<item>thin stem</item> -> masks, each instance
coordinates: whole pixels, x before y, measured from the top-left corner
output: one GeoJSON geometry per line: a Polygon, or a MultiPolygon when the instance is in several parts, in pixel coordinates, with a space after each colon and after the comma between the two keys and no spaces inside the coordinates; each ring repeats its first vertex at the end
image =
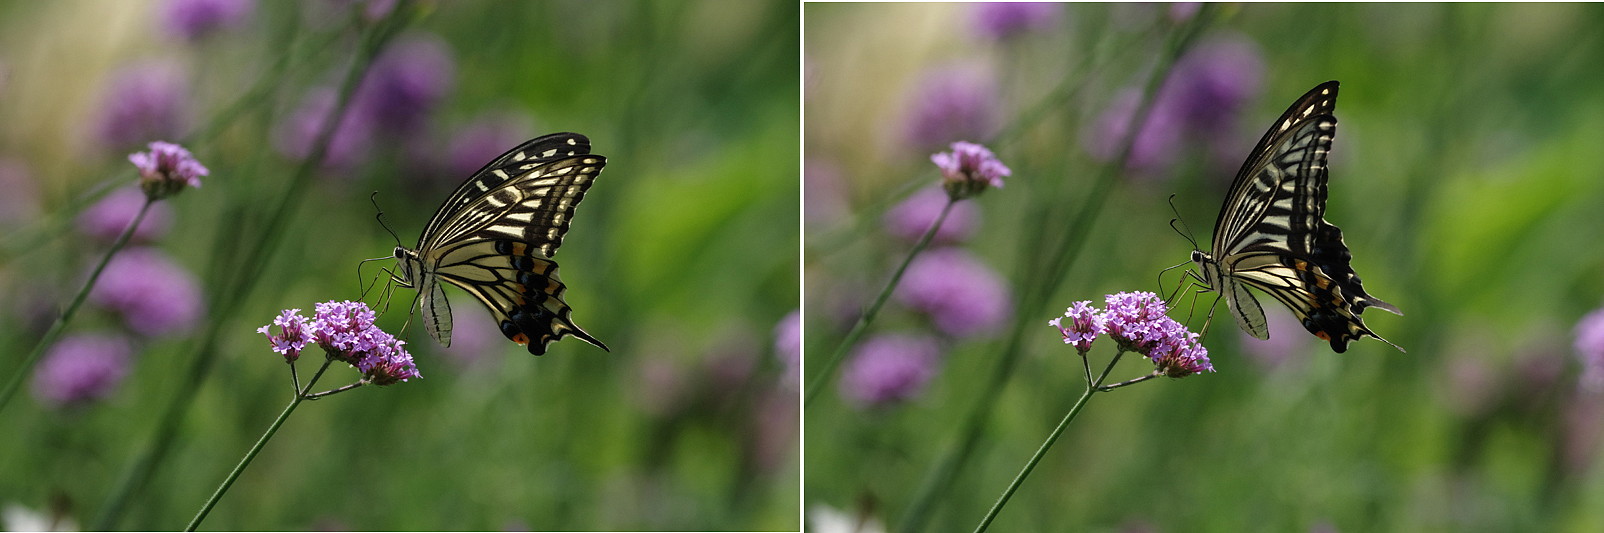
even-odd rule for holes
{"type": "Polygon", "coordinates": [[[1016,476],[983,518],[975,530],[976,533],[984,532],[1022,483],[1079,413],[1092,395],[1099,391],[1098,387],[1088,384],[1087,389],[1070,409],[1058,425],[1016,476]]]}
{"type": "MultiPolygon", "coordinates": [[[[1159,64],[1152,73],[1143,92],[1143,97],[1119,145],[1120,149],[1090,189],[1085,201],[1071,219],[1071,223],[1050,246],[1021,242],[1022,286],[1033,287],[1015,305],[1015,316],[1024,316],[1037,312],[1065,278],[1062,274],[1079,254],[1079,249],[1087,240],[1084,236],[1095,222],[1117,178],[1123,174],[1129,161],[1135,138],[1150,113],[1157,90],[1177,59],[1187,50],[1211,19],[1211,6],[1206,3],[1196,16],[1171,37],[1159,64]],[[1049,250],[1047,262],[1036,260],[1044,249],[1049,250]]],[[[933,514],[937,500],[941,499],[973,452],[985,424],[990,420],[992,408],[1009,379],[1020,355],[1027,321],[1015,321],[1001,356],[997,358],[991,378],[976,396],[977,401],[957,431],[960,440],[938,462],[921,484],[897,529],[899,533],[921,532],[933,514]]]]}
{"type": "Polygon", "coordinates": [[[949,197],[948,201],[943,207],[935,220],[912,249],[871,305],[861,316],[825,364],[824,370],[815,377],[807,389],[804,399],[804,407],[813,400],[830,381],[848,351],[865,332],[883,305],[895,289],[904,273],[915,257],[926,248],[954,205],[958,201],[949,197]]]}
{"type": "Polygon", "coordinates": [[[114,255],[123,248],[141,223],[148,210],[155,200],[148,196],[127,228],[117,237],[68,306],[41,339],[19,369],[15,371],[12,378],[0,394],[0,411],[4,410],[47,348],[54,344],[83,302],[114,255]]]}
{"type": "Polygon", "coordinates": [[[367,380],[363,380],[337,388],[313,394],[303,394],[304,398],[310,400],[317,400],[327,396],[350,390],[369,384],[367,380]]]}
{"type": "MultiPolygon", "coordinates": [[[[184,531],[195,531],[200,524],[243,471],[252,461],[274,435],[300,403],[307,398],[302,390],[292,400],[250,450],[245,455],[206,502],[197,514],[186,527],[184,531]]],[[[327,359],[316,375],[307,384],[308,389],[319,379],[332,361],[327,359]]]]}
{"type": "Polygon", "coordinates": [[[1098,387],[1100,392],[1107,392],[1122,387],[1131,385],[1163,376],[1163,374],[1155,370],[1153,373],[1114,384],[1102,386],[1098,387]]]}

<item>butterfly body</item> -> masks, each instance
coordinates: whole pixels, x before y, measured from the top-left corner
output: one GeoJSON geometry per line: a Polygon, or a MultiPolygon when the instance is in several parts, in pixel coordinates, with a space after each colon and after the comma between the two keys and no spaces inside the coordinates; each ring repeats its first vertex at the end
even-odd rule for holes
{"type": "Polygon", "coordinates": [[[1403,314],[1394,306],[1366,293],[1350,264],[1351,254],[1343,240],[1341,230],[1324,219],[1328,173],[1326,162],[1336,127],[1334,112],[1338,83],[1334,80],[1315,87],[1291,106],[1262,138],[1234,180],[1217,220],[1210,252],[1194,250],[1192,260],[1198,265],[1204,284],[1222,294],[1239,328],[1260,339],[1269,338],[1262,309],[1247,288],[1259,289],[1288,307],[1310,333],[1329,342],[1336,353],[1344,352],[1350,341],[1368,335],[1403,350],[1370,330],[1359,316],[1367,306],[1403,314]]]}
{"type": "Polygon", "coordinates": [[[590,143],[582,134],[560,133],[535,138],[509,151],[478,171],[452,194],[426,225],[417,248],[395,247],[398,266],[393,278],[400,286],[416,288],[425,330],[443,345],[450,346],[452,322],[450,308],[440,282],[451,283],[472,295],[490,310],[504,336],[541,356],[549,344],[569,334],[606,350],[605,345],[572,322],[571,309],[562,298],[567,286],[561,282],[553,258],[578,204],[606,162],[605,157],[589,153],[590,143]]]}

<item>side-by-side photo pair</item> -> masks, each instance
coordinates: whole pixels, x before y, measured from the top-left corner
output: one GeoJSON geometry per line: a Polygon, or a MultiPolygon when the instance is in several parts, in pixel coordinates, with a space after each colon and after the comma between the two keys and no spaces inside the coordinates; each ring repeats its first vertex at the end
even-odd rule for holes
{"type": "Polygon", "coordinates": [[[719,1],[77,0],[0,6],[0,434],[0,531],[756,531],[842,533],[1033,531],[1588,531],[1604,529],[1604,260],[1604,150],[1604,9],[1595,4],[1435,4],[719,1]]]}

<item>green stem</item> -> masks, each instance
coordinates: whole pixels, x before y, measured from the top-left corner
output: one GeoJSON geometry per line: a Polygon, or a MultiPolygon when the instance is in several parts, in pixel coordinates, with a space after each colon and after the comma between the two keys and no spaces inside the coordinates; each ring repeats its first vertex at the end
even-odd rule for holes
{"type": "Polygon", "coordinates": [[[948,214],[957,201],[949,198],[935,220],[912,249],[872,304],[860,317],[826,363],[823,371],[814,378],[806,391],[803,403],[804,407],[813,400],[824,387],[828,385],[847,352],[866,331],[880,309],[895,289],[904,273],[915,257],[926,248],[943,223],[948,214]]]}
{"type": "MultiPolygon", "coordinates": [[[[1033,288],[1021,297],[1015,307],[1015,316],[1027,316],[1037,312],[1065,279],[1064,272],[1087,240],[1085,236],[1095,222],[1115,181],[1124,173],[1136,136],[1150,113],[1156,91],[1178,57],[1187,50],[1209,20],[1210,6],[1206,4],[1202,10],[1178,32],[1172,35],[1167,49],[1148,81],[1140,104],[1119,144],[1121,148],[1092,187],[1087,199],[1072,219],[1072,224],[1059,234],[1048,255],[1049,261],[1040,261],[1042,246],[1021,242],[1022,286],[1033,288]]],[[[1025,328],[1035,322],[1016,320],[1010,332],[1007,344],[983,390],[976,394],[976,403],[958,430],[959,440],[937,463],[921,485],[897,529],[901,533],[921,531],[932,514],[936,501],[942,497],[972,453],[990,416],[992,408],[1007,383],[1020,356],[1025,328]]]]}
{"type": "Polygon", "coordinates": [[[1019,487],[1079,413],[1093,394],[1106,391],[1116,387],[1144,380],[1153,376],[1149,376],[1107,387],[1101,385],[1118,362],[1125,350],[1119,350],[1101,374],[1094,380],[1087,374],[1087,388],[1058,425],[1030,459],[983,518],[974,533],[981,533],[985,531],[1019,487]]]}
{"type": "Polygon", "coordinates": [[[14,372],[12,378],[0,394],[0,412],[7,406],[44,353],[60,336],[83,302],[114,255],[124,247],[140,224],[155,200],[147,196],[145,201],[127,228],[117,237],[68,306],[36,345],[21,367],[14,372]]]}
{"type": "Polygon", "coordinates": [[[1042,444],[990,509],[974,531],[980,533],[986,531],[991,523],[1025,479],[1081,411],[1091,396],[1099,391],[1097,387],[1089,386],[1080,397],[1049,436],[1042,444]]]}
{"type": "Polygon", "coordinates": [[[301,402],[307,398],[306,391],[321,377],[332,361],[326,358],[324,364],[308,383],[305,390],[299,390],[291,402],[245,455],[206,502],[197,514],[186,527],[184,531],[195,531],[220,499],[228,490],[243,471],[265,446],[301,402]]]}

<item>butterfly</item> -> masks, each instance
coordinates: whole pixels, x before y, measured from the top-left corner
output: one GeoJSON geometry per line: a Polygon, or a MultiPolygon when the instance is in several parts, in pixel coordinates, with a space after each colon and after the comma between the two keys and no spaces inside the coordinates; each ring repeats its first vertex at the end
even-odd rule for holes
{"type": "Polygon", "coordinates": [[[577,133],[556,133],[529,140],[488,163],[452,193],[425,226],[416,250],[397,245],[393,254],[399,265],[392,278],[399,286],[418,289],[414,307],[421,307],[423,322],[428,334],[444,346],[450,346],[452,326],[450,307],[440,282],[451,283],[472,295],[488,308],[504,336],[541,356],[549,344],[569,334],[607,351],[606,345],[576,325],[570,317],[572,310],[563,298],[566,287],[559,278],[553,258],[580,201],[606,163],[606,157],[590,153],[589,139],[577,133]]]}
{"type": "Polygon", "coordinates": [[[1324,219],[1328,178],[1327,157],[1338,123],[1333,115],[1339,82],[1330,80],[1305,93],[1272,125],[1251,153],[1233,181],[1217,219],[1210,252],[1194,250],[1190,259],[1199,266],[1206,289],[1218,291],[1225,298],[1239,328],[1260,339],[1269,339],[1264,312],[1247,287],[1260,290],[1287,306],[1311,334],[1328,341],[1335,352],[1344,353],[1350,341],[1368,335],[1404,351],[1367,328],[1360,315],[1367,306],[1402,315],[1398,308],[1366,293],[1350,264],[1351,252],[1342,239],[1341,230],[1324,219]]]}

